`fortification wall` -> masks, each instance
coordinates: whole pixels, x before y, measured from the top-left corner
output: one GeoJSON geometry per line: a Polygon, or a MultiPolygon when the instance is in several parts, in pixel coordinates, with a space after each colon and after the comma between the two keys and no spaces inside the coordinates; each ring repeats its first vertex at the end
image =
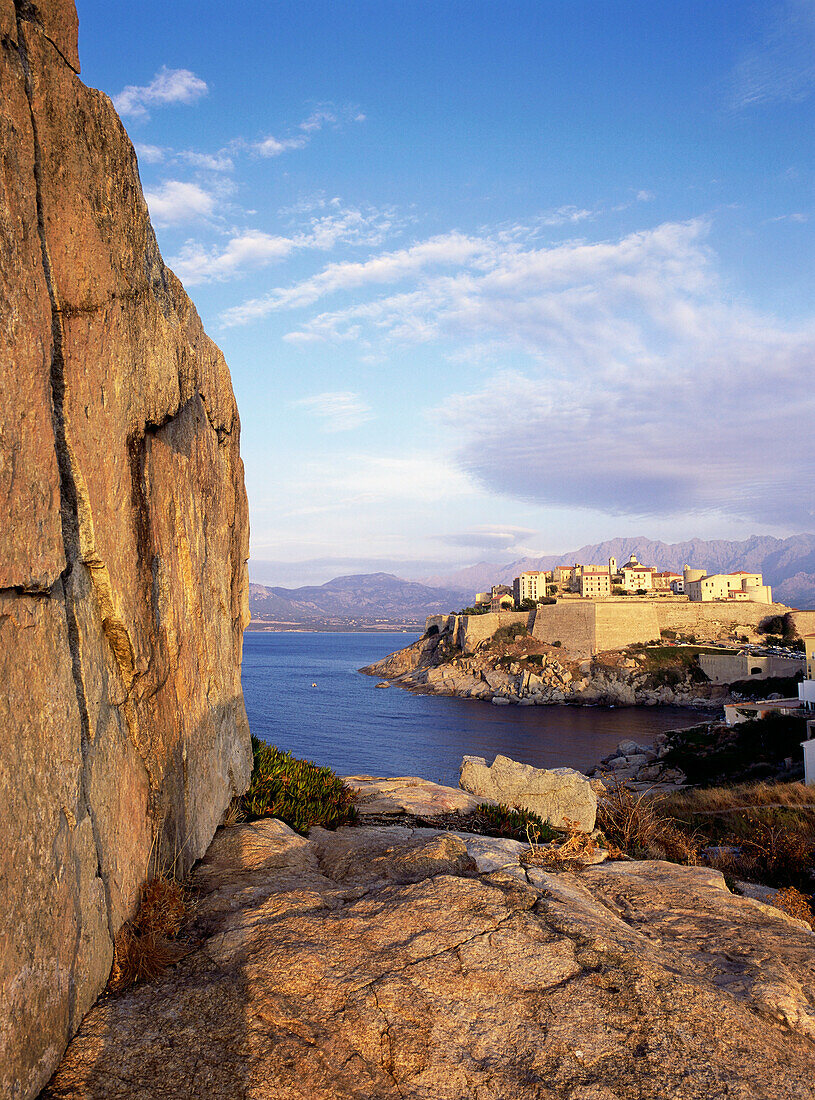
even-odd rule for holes
{"type": "Polygon", "coordinates": [[[537,638],[550,644],[557,641],[572,654],[579,657],[590,657],[596,650],[596,602],[587,601],[559,601],[555,604],[539,606],[534,614],[534,620],[531,633],[537,638]]]}
{"type": "Polygon", "coordinates": [[[493,636],[500,627],[517,623],[529,628],[534,612],[502,612],[479,615],[456,616],[456,626],[454,634],[454,642],[460,646],[463,653],[471,654],[480,642],[493,636]]]}
{"type": "Polygon", "coordinates": [[[802,637],[805,635],[815,633],[815,611],[790,611],[790,616],[794,623],[798,635],[802,637]]]}
{"type": "Polygon", "coordinates": [[[792,677],[805,668],[803,659],[772,656],[762,657],[745,654],[722,654],[699,654],[699,663],[702,670],[713,683],[731,683],[741,680],[753,679],[760,680],[777,677],[792,677]]]}
{"type": "Polygon", "coordinates": [[[767,604],[741,602],[730,604],[724,601],[705,603],[659,601],[656,605],[660,629],[671,629],[686,633],[694,633],[703,637],[715,637],[728,634],[739,627],[744,628],[739,632],[758,637],[756,627],[767,617],[784,614],[790,609],[781,603],[767,604]]]}
{"type": "Polygon", "coordinates": [[[649,600],[632,603],[596,603],[595,642],[597,652],[624,648],[634,642],[647,642],[660,638],[660,628],[654,601],[649,600]]]}

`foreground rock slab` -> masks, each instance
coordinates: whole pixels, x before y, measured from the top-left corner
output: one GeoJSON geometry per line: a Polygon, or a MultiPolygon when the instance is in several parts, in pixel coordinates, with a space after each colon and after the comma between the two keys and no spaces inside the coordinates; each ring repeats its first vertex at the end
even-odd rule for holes
{"type": "Polygon", "coordinates": [[[578,771],[568,768],[542,769],[518,762],[499,754],[490,767],[482,757],[466,756],[462,760],[460,786],[482,800],[486,799],[530,810],[559,828],[576,822],[581,831],[590,832],[595,828],[597,797],[588,779],[578,771]]]}
{"type": "Polygon", "coordinates": [[[357,791],[356,806],[362,817],[374,815],[395,815],[404,814],[425,817],[432,817],[450,813],[472,813],[483,800],[462,790],[442,785],[417,777],[399,777],[389,778],[358,775],[344,777],[344,781],[357,791]]]}
{"type": "Polygon", "coordinates": [[[392,826],[315,830],[306,841],[275,820],[221,830],[196,873],[198,948],[158,982],[102,1001],[90,1012],[45,1094],[43,1100],[175,1100],[179,1097],[266,1100],[484,1100],[641,1100],[734,1098],[772,1100],[815,1097],[812,1003],[815,990],[814,938],[806,927],[761,904],[729,894],[719,873],[658,863],[607,863],[581,873],[550,874],[520,865],[521,845],[487,838],[392,826]]]}

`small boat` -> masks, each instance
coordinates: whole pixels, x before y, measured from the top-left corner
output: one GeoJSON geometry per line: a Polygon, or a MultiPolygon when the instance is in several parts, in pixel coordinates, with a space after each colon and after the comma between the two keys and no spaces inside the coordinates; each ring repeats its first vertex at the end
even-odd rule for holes
{"type": "Polygon", "coordinates": [[[316,688],[317,686],[316,682],[312,682],[311,686],[312,688],[316,688]]]}

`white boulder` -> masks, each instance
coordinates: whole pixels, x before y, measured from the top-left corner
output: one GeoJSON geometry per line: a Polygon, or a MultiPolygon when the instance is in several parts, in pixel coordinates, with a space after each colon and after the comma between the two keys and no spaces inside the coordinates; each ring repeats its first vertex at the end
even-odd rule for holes
{"type": "Polygon", "coordinates": [[[490,767],[482,757],[464,756],[461,767],[460,787],[474,795],[510,806],[530,810],[557,827],[564,827],[569,823],[576,823],[580,830],[589,832],[595,827],[597,798],[588,779],[578,771],[569,768],[539,769],[498,754],[490,767]]]}

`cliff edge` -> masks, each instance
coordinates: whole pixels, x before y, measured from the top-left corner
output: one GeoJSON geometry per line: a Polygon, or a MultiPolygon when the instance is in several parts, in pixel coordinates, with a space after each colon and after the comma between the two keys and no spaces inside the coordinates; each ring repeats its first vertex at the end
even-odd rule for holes
{"type": "Polygon", "coordinates": [[[3,94],[0,109],[0,330],[4,382],[0,396],[0,494],[5,520],[0,537],[0,767],[5,833],[0,865],[5,888],[0,949],[0,1094],[28,1098],[40,1091],[109,974],[115,933],[132,911],[149,868],[164,862],[185,868],[203,854],[233,794],[246,788],[250,769],[249,737],[240,685],[242,633],[247,617],[248,518],[239,448],[239,422],[227,367],[176,277],[164,265],[151,227],[131,144],[107,96],[83,86],[78,75],[77,18],[72,0],[0,0],[0,59],[3,94]]]}

